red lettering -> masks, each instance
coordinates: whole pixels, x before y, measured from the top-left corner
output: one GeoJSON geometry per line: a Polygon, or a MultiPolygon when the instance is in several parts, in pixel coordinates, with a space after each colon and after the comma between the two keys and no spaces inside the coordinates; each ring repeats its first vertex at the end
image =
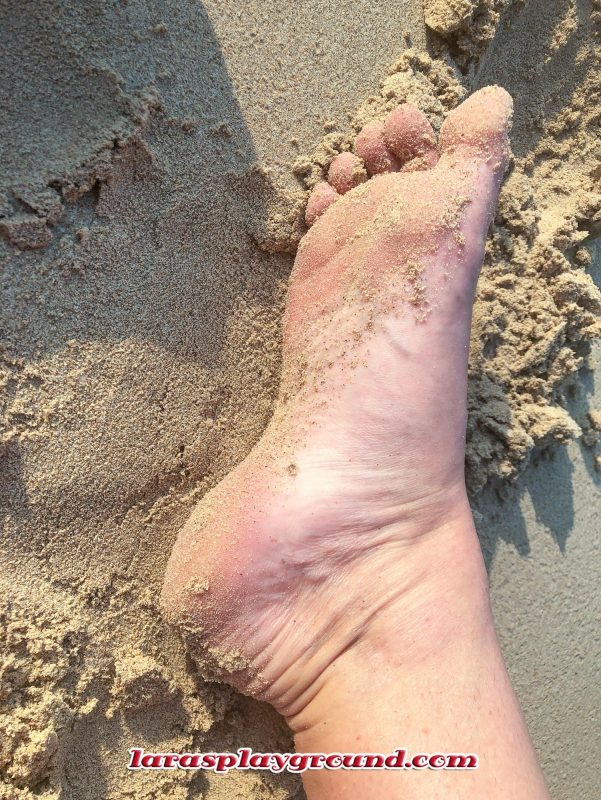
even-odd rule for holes
{"type": "Polygon", "coordinates": [[[147,754],[142,757],[141,762],[142,766],[146,768],[153,768],[157,769],[161,768],[165,756],[162,754],[147,754]]]}
{"type": "Polygon", "coordinates": [[[236,765],[238,761],[237,756],[230,754],[217,754],[217,763],[215,769],[215,773],[223,773],[227,772],[230,768],[236,765]]]}
{"type": "Polygon", "coordinates": [[[384,757],[379,754],[368,754],[365,758],[365,768],[384,768],[384,757]]]}
{"type": "Polygon", "coordinates": [[[310,767],[314,769],[321,767],[325,759],[325,755],[321,754],[311,754],[309,758],[310,758],[310,767]]]}
{"type": "Polygon", "coordinates": [[[216,754],[205,754],[202,759],[202,769],[210,769],[215,767],[216,761],[216,754]]]}
{"type": "Polygon", "coordinates": [[[477,768],[478,764],[478,759],[476,755],[469,755],[465,756],[457,755],[447,755],[447,766],[450,768],[477,768]]]}
{"type": "Polygon", "coordinates": [[[290,758],[290,754],[280,754],[274,753],[271,757],[275,764],[275,765],[271,767],[272,772],[277,773],[281,772],[284,768],[288,762],[290,758]]]}
{"type": "Polygon", "coordinates": [[[200,754],[182,754],[179,759],[179,766],[186,769],[191,768],[199,768],[201,763],[201,758],[202,758],[200,754]]]}
{"type": "Polygon", "coordinates": [[[326,768],[331,769],[337,769],[341,767],[343,762],[342,761],[342,755],[334,753],[329,755],[328,755],[325,762],[326,768]]]}
{"type": "Polygon", "coordinates": [[[239,768],[249,768],[249,758],[252,752],[251,748],[239,748],[237,752],[241,755],[239,763],[239,768]]]}
{"type": "Polygon", "coordinates": [[[419,754],[413,757],[412,762],[413,767],[420,769],[424,768],[428,766],[428,755],[419,754]]]}
{"type": "Polygon", "coordinates": [[[254,768],[262,768],[269,769],[270,765],[270,756],[262,754],[253,754],[250,758],[250,766],[254,768]]]}
{"type": "Polygon", "coordinates": [[[311,760],[311,756],[307,754],[292,754],[289,761],[289,771],[294,772],[298,772],[305,771],[308,767],[309,761],[311,760]]]}
{"type": "Polygon", "coordinates": [[[133,748],[128,751],[131,755],[131,759],[128,765],[128,769],[141,769],[141,761],[140,763],[141,756],[144,751],[142,748],[133,748]]]}
{"type": "Polygon", "coordinates": [[[389,755],[385,760],[385,766],[389,768],[403,768],[405,763],[406,755],[406,749],[396,749],[393,754],[389,755]]]}
{"type": "Polygon", "coordinates": [[[345,754],[342,759],[343,763],[343,768],[361,768],[363,763],[363,756],[355,754],[345,754]]]}
{"type": "Polygon", "coordinates": [[[443,768],[446,764],[446,759],[444,755],[440,754],[433,754],[429,760],[429,766],[433,769],[439,769],[443,768]]]}

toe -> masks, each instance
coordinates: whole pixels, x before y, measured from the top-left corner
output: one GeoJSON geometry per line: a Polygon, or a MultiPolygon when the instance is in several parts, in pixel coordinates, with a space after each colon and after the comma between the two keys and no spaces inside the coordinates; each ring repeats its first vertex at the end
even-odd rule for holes
{"type": "Polygon", "coordinates": [[[359,157],[349,152],[343,152],[334,159],[330,166],[328,174],[328,180],[331,186],[340,194],[344,194],[367,180],[367,174],[362,161],[359,157]]]}
{"type": "Polygon", "coordinates": [[[315,186],[309,198],[305,213],[305,221],[308,227],[311,227],[315,222],[327,209],[334,202],[341,196],[338,193],[329,183],[321,182],[315,186]]]}
{"type": "Polygon", "coordinates": [[[423,113],[416,106],[409,104],[402,104],[394,109],[385,120],[383,131],[384,141],[388,148],[403,166],[404,171],[413,171],[421,169],[430,169],[436,165],[438,158],[438,152],[435,135],[431,125],[423,113]]]}
{"type": "Polygon", "coordinates": [[[445,121],[441,130],[440,143],[441,161],[447,163],[456,162],[463,159],[489,163],[495,171],[502,175],[507,165],[508,155],[508,133],[513,107],[512,97],[505,90],[496,85],[479,90],[453,111],[445,121]]]}
{"type": "Polygon", "coordinates": [[[372,175],[388,172],[398,172],[400,167],[394,155],[389,149],[384,139],[384,124],[380,121],[372,121],[366,125],[358,135],[355,145],[355,153],[362,159],[366,169],[372,175]]]}
{"type": "Polygon", "coordinates": [[[509,158],[508,131],[512,109],[512,99],[506,91],[498,87],[488,87],[477,92],[451,113],[443,125],[439,139],[440,157],[436,170],[451,194],[459,189],[469,201],[466,207],[460,231],[465,241],[464,254],[467,258],[471,252],[473,263],[480,263],[484,252],[486,234],[492,218],[502,179],[509,158]]]}

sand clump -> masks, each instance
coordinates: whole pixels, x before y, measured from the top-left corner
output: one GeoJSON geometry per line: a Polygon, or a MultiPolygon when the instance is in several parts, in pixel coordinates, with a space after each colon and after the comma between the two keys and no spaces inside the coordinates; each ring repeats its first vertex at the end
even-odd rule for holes
{"type": "Polygon", "coordinates": [[[511,11],[518,14],[528,0],[423,0],[425,22],[429,29],[442,37],[449,46],[455,62],[459,68],[465,71],[473,71],[477,66],[479,60],[486,52],[487,48],[494,38],[497,28],[503,17],[511,11]]]}

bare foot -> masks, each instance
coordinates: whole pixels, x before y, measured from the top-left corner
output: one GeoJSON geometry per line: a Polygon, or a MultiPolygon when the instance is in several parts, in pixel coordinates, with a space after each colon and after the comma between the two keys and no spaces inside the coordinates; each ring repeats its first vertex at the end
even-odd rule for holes
{"type": "Polygon", "coordinates": [[[442,129],[438,148],[427,119],[413,106],[398,106],[383,123],[370,123],[357,138],[356,154],[341,154],[330,167],[330,182],[314,189],[305,214],[311,229],[302,241],[291,278],[285,317],[282,385],[274,416],[261,441],[241,464],[204,498],[177,539],[167,570],[162,600],[167,618],[179,628],[198,661],[215,676],[260,699],[267,700],[294,722],[324,683],[341,654],[360,646],[394,615],[419,621],[403,626],[403,647],[416,648],[435,595],[446,596],[454,571],[480,558],[464,486],[467,360],[472,304],[487,231],[507,161],[507,132],[512,100],[504,90],[494,87],[477,92],[449,116],[442,129]]]}

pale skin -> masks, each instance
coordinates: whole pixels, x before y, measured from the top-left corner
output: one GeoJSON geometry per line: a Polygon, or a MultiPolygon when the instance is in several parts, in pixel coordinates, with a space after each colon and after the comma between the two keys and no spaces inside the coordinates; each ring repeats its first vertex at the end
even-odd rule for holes
{"type": "Polygon", "coordinates": [[[389,753],[402,746],[410,753],[476,753],[480,768],[471,772],[441,770],[372,771],[314,770],[302,775],[309,800],[434,799],[541,800],[549,795],[497,642],[488,595],[487,578],[467,498],[464,478],[467,366],[472,305],[487,232],[507,162],[511,98],[494,86],[476,93],[446,119],[438,143],[425,117],[412,106],[400,106],[384,121],[368,126],[358,137],[354,154],[340,155],[330,168],[329,181],[315,188],[307,208],[309,231],[301,243],[290,282],[284,325],[282,387],[271,424],[249,456],[204,498],[178,537],[168,566],[163,593],[164,615],[179,629],[202,668],[253,697],[270,702],[289,721],[299,753],[389,753]]]}

